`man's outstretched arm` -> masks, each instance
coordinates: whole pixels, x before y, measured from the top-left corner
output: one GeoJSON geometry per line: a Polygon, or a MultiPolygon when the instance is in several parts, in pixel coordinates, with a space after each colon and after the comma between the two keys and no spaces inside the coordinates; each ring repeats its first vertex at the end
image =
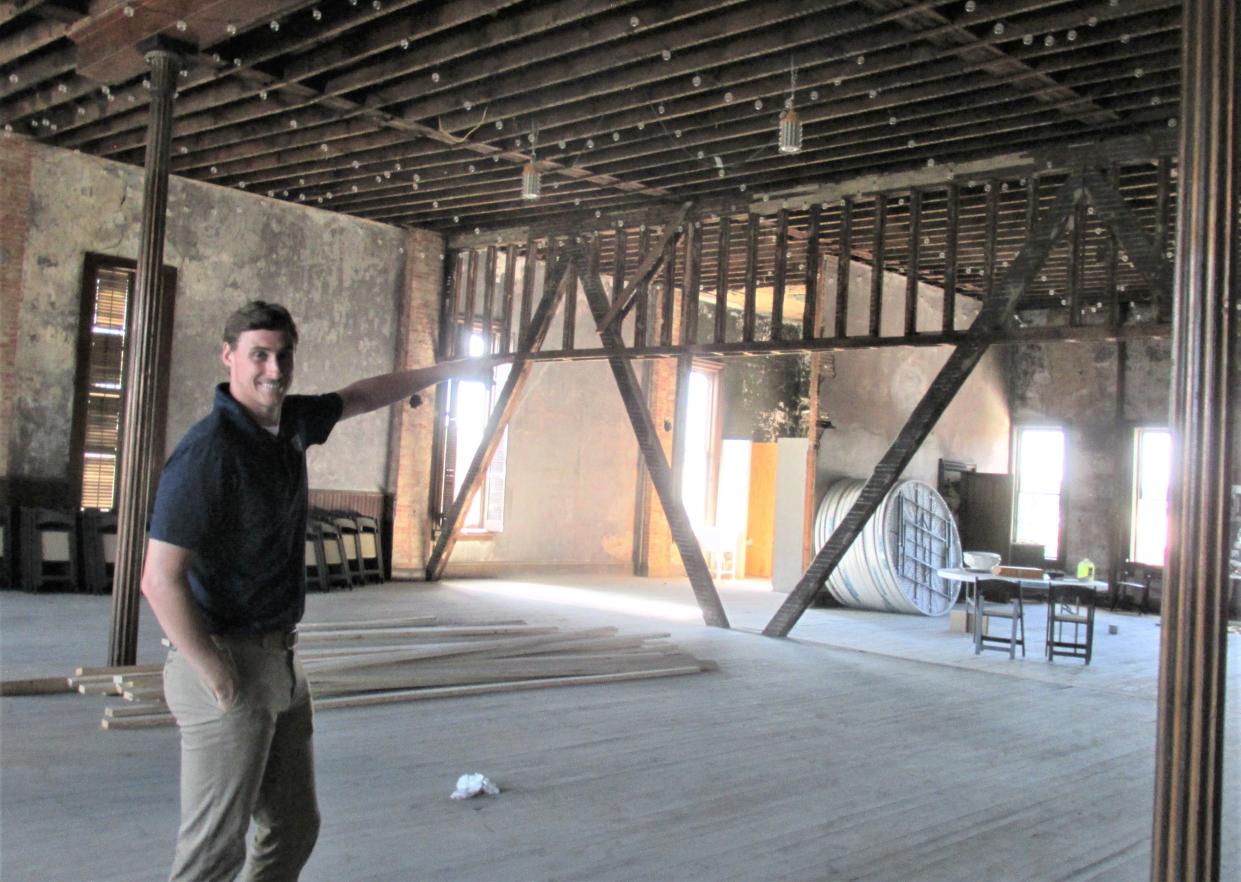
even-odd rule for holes
{"type": "Polygon", "coordinates": [[[379,375],[358,381],[338,391],[343,401],[342,420],[378,409],[407,399],[420,390],[452,378],[463,378],[476,381],[490,382],[494,366],[511,358],[504,356],[489,356],[441,362],[431,366],[400,371],[379,375]]]}

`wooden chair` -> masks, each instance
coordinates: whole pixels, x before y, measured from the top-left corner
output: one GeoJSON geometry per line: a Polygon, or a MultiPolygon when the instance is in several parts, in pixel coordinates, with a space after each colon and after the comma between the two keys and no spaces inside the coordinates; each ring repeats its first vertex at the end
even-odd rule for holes
{"type": "Polygon", "coordinates": [[[72,591],[77,589],[78,549],[76,517],[68,513],[38,508],[22,508],[19,516],[21,588],[30,591],[59,590],[72,591]]]}
{"type": "Polygon", "coordinates": [[[1136,608],[1140,615],[1151,608],[1152,595],[1161,592],[1163,567],[1130,561],[1126,561],[1123,565],[1112,591],[1110,609],[1114,610],[1122,604],[1130,608],[1136,608]]]}
{"type": "Polygon", "coordinates": [[[1089,664],[1092,656],[1093,634],[1096,603],[1096,591],[1090,585],[1078,585],[1052,584],[1049,588],[1047,607],[1046,656],[1050,662],[1056,655],[1084,659],[1085,664],[1089,664]]]}
{"type": "Polygon", "coordinates": [[[348,568],[345,545],[338,529],[333,521],[312,515],[310,521],[314,526],[317,535],[316,550],[322,555],[319,559],[322,563],[324,576],[320,583],[325,591],[335,587],[352,588],[353,581],[348,568]]]}
{"type": "Polygon", "coordinates": [[[365,581],[380,583],[384,582],[382,543],[379,526],[375,518],[358,514],[355,518],[358,528],[358,540],[362,573],[365,581]]]}
{"type": "Polygon", "coordinates": [[[115,567],[117,540],[117,517],[115,513],[95,510],[85,510],[81,516],[81,540],[80,545],[82,568],[82,588],[89,593],[109,593],[112,589],[115,567]]]}
{"type": "Polygon", "coordinates": [[[345,559],[350,580],[353,585],[364,585],[366,580],[362,567],[362,553],[360,544],[358,524],[353,513],[337,511],[332,514],[331,521],[336,527],[340,535],[345,554],[345,559]]]}
{"type": "Polygon", "coordinates": [[[973,622],[973,634],[976,654],[980,654],[985,649],[1008,651],[1010,658],[1015,658],[1016,648],[1020,645],[1023,658],[1025,654],[1024,623],[1024,596],[1020,584],[1001,580],[989,579],[979,579],[975,586],[973,600],[974,611],[973,622]],[[1005,636],[990,633],[989,619],[1009,620],[1009,634],[1005,636]]]}

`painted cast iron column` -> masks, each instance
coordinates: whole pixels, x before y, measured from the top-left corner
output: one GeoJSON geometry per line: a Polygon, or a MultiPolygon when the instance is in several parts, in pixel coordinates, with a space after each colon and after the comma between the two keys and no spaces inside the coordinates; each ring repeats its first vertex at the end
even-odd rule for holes
{"type": "Polygon", "coordinates": [[[144,56],[151,69],[150,118],[147,133],[141,231],[135,289],[127,310],[125,388],[120,430],[120,458],[117,496],[118,534],[113,589],[109,665],[122,665],[135,663],[138,628],[139,590],[151,493],[153,423],[155,411],[155,378],[163,287],[162,269],[175,86],[182,59],[177,52],[157,47],[144,56]]]}
{"type": "Polygon", "coordinates": [[[1229,371],[1236,354],[1237,260],[1238,141],[1241,137],[1237,111],[1241,19],[1236,0],[1184,0],[1182,30],[1182,104],[1172,356],[1171,415],[1174,454],[1170,496],[1169,540],[1164,582],[1151,877],[1157,881],[1196,882],[1220,878],[1227,608],[1227,531],[1231,430],[1229,371]]]}

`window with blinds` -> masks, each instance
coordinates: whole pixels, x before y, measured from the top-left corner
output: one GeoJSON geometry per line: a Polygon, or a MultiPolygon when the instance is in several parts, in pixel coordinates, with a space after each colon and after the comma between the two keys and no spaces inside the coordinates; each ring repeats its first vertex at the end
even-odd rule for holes
{"type": "Polygon", "coordinates": [[[125,352],[125,322],[127,305],[133,288],[134,272],[125,268],[98,266],[93,268],[93,306],[90,312],[89,343],[85,376],[84,422],[85,426],[82,469],[81,508],[109,510],[113,507],[119,443],[119,432],[125,352]]]}

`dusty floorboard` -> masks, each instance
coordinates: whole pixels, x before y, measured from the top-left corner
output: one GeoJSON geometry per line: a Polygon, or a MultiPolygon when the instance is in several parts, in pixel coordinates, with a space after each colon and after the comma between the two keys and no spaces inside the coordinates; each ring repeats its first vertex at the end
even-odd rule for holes
{"type": "MultiPolygon", "coordinates": [[[[311,598],[308,619],[325,620],[428,613],[464,619],[510,615],[558,625],[614,624],[625,630],[667,629],[685,650],[720,663],[720,672],[669,680],[549,690],[322,713],[316,740],[324,828],[304,878],[307,882],[435,880],[951,880],[1143,879],[1147,876],[1153,751],[1155,619],[1119,618],[1120,633],[1087,670],[1077,662],[1044,663],[1037,639],[1024,663],[994,653],[975,659],[964,636],[946,632],[946,622],[812,609],[789,641],[705,628],[685,605],[693,603],[684,584],[626,580],[461,583],[438,586],[389,586],[311,598]],[[483,771],[505,790],[497,799],[448,800],[458,774],[483,771]],[[619,597],[649,602],[601,611],[591,605],[619,597]]],[[[105,733],[98,728],[102,699],[60,695],[0,698],[0,877],[7,881],[158,880],[165,876],[175,829],[177,744],[174,729],[105,733]]],[[[0,597],[0,661],[5,675],[46,676],[58,664],[98,663],[107,632],[107,598],[38,598],[7,592],[0,597]]],[[[767,592],[725,588],[724,603],[736,626],[760,628],[778,601],[767,592]]],[[[1238,870],[1238,808],[1226,804],[1225,869],[1238,870]]],[[[141,661],[158,659],[158,635],[144,618],[141,661]]],[[[1238,755],[1236,702],[1229,712],[1230,757],[1238,755]]],[[[1228,768],[1229,793],[1237,793],[1238,769],[1228,768]]]]}

